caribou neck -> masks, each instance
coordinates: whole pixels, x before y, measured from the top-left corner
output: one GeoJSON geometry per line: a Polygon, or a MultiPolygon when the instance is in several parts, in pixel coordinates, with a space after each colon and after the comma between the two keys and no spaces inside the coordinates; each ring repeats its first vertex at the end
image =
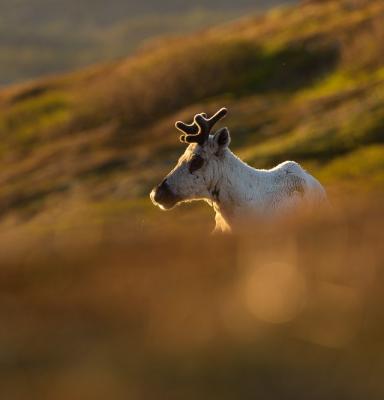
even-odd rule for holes
{"type": "Polygon", "coordinates": [[[227,148],[223,155],[223,159],[218,162],[215,170],[213,182],[210,192],[214,210],[216,213],[216,222],[220,224],[223,219],[227,225],[231,226],[239,216],[238,214],[246,209],[250,202],[254,202],[259,197],[258,188],[259,184],[263,178],[263,171],[252,168],[240,159],[227,148]]]}

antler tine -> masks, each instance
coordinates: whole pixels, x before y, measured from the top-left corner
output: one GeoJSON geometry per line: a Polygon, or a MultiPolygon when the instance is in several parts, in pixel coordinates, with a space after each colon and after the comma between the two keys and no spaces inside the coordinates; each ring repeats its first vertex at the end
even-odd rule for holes
{"type": "Polygon", "coordinates": [[[187,135],[194,135],[198,133],[199,129],[194,122],[191,124],[187,124],[181,121],[177,121],[175,125],[176,128],[180,131],[187,135]]]}
{"type": "MultiPolygon", "coordinates": [[[[193,138],[197,143],[202,144],[207,140],[211,131],[213,127],[218,121],[226,116],[227,112],[227,108],[222,108],[211,117],[212,118],[207,119],[206,114],[202,114],[196,115],[194,120],[196,124],[199,128],[198,134],[193,138]]],[[[187,142],[189,138],[185,138],[187,142]]]]}
{"type": "Polygon", "coordinates": [[[180,138],[180,141],[186,143],[194,143],[203,144],[208,138],[211,130],[215,124],[227,114],[227,109],[222,108],[210,118],[207,118],[207,114],[203,113],[195,115],[193,124],[186,124],[180,121],[176,123],[175,127],[184,133],[180,138]]]}
{"type": "Polygon", "coordinates": [[[210,128],[209,120],[201,114],[197,114],[199,115],[196,115],[194,121],[196,125],[199,129],[198,134],[193,136],[187,137],[186,140],[188,141],[197,143],[201,145],[202,144],[207,140],[209,136],[210,128]]]}
{"type": "MultiPolygon", "coordinates": [[[[198,135],[199,133],[199,127],[196,123],[194,118],[193,123],[189,124],[185,123],[181,121],[177,121],[175,124],[176,128],[183,133],[179,138],[182,143],[189,143],[188,139],[186,138],[190,137],[194,137],[198,135]]],[[[200,115],[202,115],[206,117],[206,113],[204,113],[200,115]]]]}
{"type": "Polygon", "coordinates": [[[227,115],[228,111],[226,108],[222,108],[208,120],[210,131],[212,128],[216,123],[227,115]]]}

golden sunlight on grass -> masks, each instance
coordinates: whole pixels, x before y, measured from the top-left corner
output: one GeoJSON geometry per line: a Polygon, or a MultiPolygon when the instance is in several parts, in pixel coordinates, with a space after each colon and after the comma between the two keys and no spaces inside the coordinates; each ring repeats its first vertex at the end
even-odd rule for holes
{"type": "Polygon", "coordinates": [[[239,235],[209,236],[201,225],[185,231],[185,225],[164,227],[161,233],[149,225],[143,226],[135,222],[73,225],[61,231],[35,230],[2,233],[1,270],[0,346],[2,357],[0,381],[4,399],[20,399],[34,392],[39,399],[112,399],[247,398],[279,399],[289,396],[299,399],[317,398],[378,399],[384,395],[382,379],[384,356],[382,337],[384,330],[383,266],[382,233],[384,227],[382,199],[372,198],[363,202],[336,203],[332,214],[271,227],[258,225],[239,235]]]}

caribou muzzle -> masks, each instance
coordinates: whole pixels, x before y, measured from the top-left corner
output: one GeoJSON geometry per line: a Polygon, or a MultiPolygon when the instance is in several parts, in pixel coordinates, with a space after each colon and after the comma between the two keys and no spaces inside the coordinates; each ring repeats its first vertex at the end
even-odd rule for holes
{"type": "Polygon", "coordinates": [[[150,195],[152,202],[157,205],[166,210],[170,209],[176,205],[181,199],[180,197],[173,193],[165,179],[164,181],[153,189],[150,195]]]}

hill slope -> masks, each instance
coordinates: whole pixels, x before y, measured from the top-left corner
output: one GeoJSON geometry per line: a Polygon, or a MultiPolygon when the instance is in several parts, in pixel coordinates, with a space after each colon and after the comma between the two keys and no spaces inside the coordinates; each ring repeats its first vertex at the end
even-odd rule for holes
{"type": "Polygon", "coordinates": [[[9,88],[0,94],[0,126],[2,169],[0,174],[1,190],[0,202],[2,215],[21,221],[39,216],[50,222],[59,215],[77,209],[86,210],[101,219],[133,216],[140,220],[149,212],[157,213],[149,203],[148,191],[171,167],[183,149],[173,125],[176,119],[188,120],[196,111],[212,112],[225,104],[231,111],[226,123],[232,130],[233,147],[245,160],[258,167],[270,167],[285,159],[296,159],[326,183],[378,189],[384,184],[384,53],[379,49],[384,37],[384,5],[381,0],[361,1],[311,1],[297,7],[271,12],[262,17],[250,17],[234,24],[221,26],[190,36],[159,41],[125,60],[95,67],[76,73],[9,88]]]}
{"type": "Polygon", "coordinates": [[[184,33],[226,21],[247,13],[249,9],[261,10],[285,3],[292,3],[292,0],[241,0],[234,3],[229,1],[207,0],[194,1],[193,4],[174,0],[159,1],[150,0],[138,1],[112,0],[108,2],[96,0],[69,1],[53,0],[0,0],[0,86],[49,74],[67,71],[97,62],[109,60],[126,55],[143,44],[149,38],[158,35],[184,33]]]}

